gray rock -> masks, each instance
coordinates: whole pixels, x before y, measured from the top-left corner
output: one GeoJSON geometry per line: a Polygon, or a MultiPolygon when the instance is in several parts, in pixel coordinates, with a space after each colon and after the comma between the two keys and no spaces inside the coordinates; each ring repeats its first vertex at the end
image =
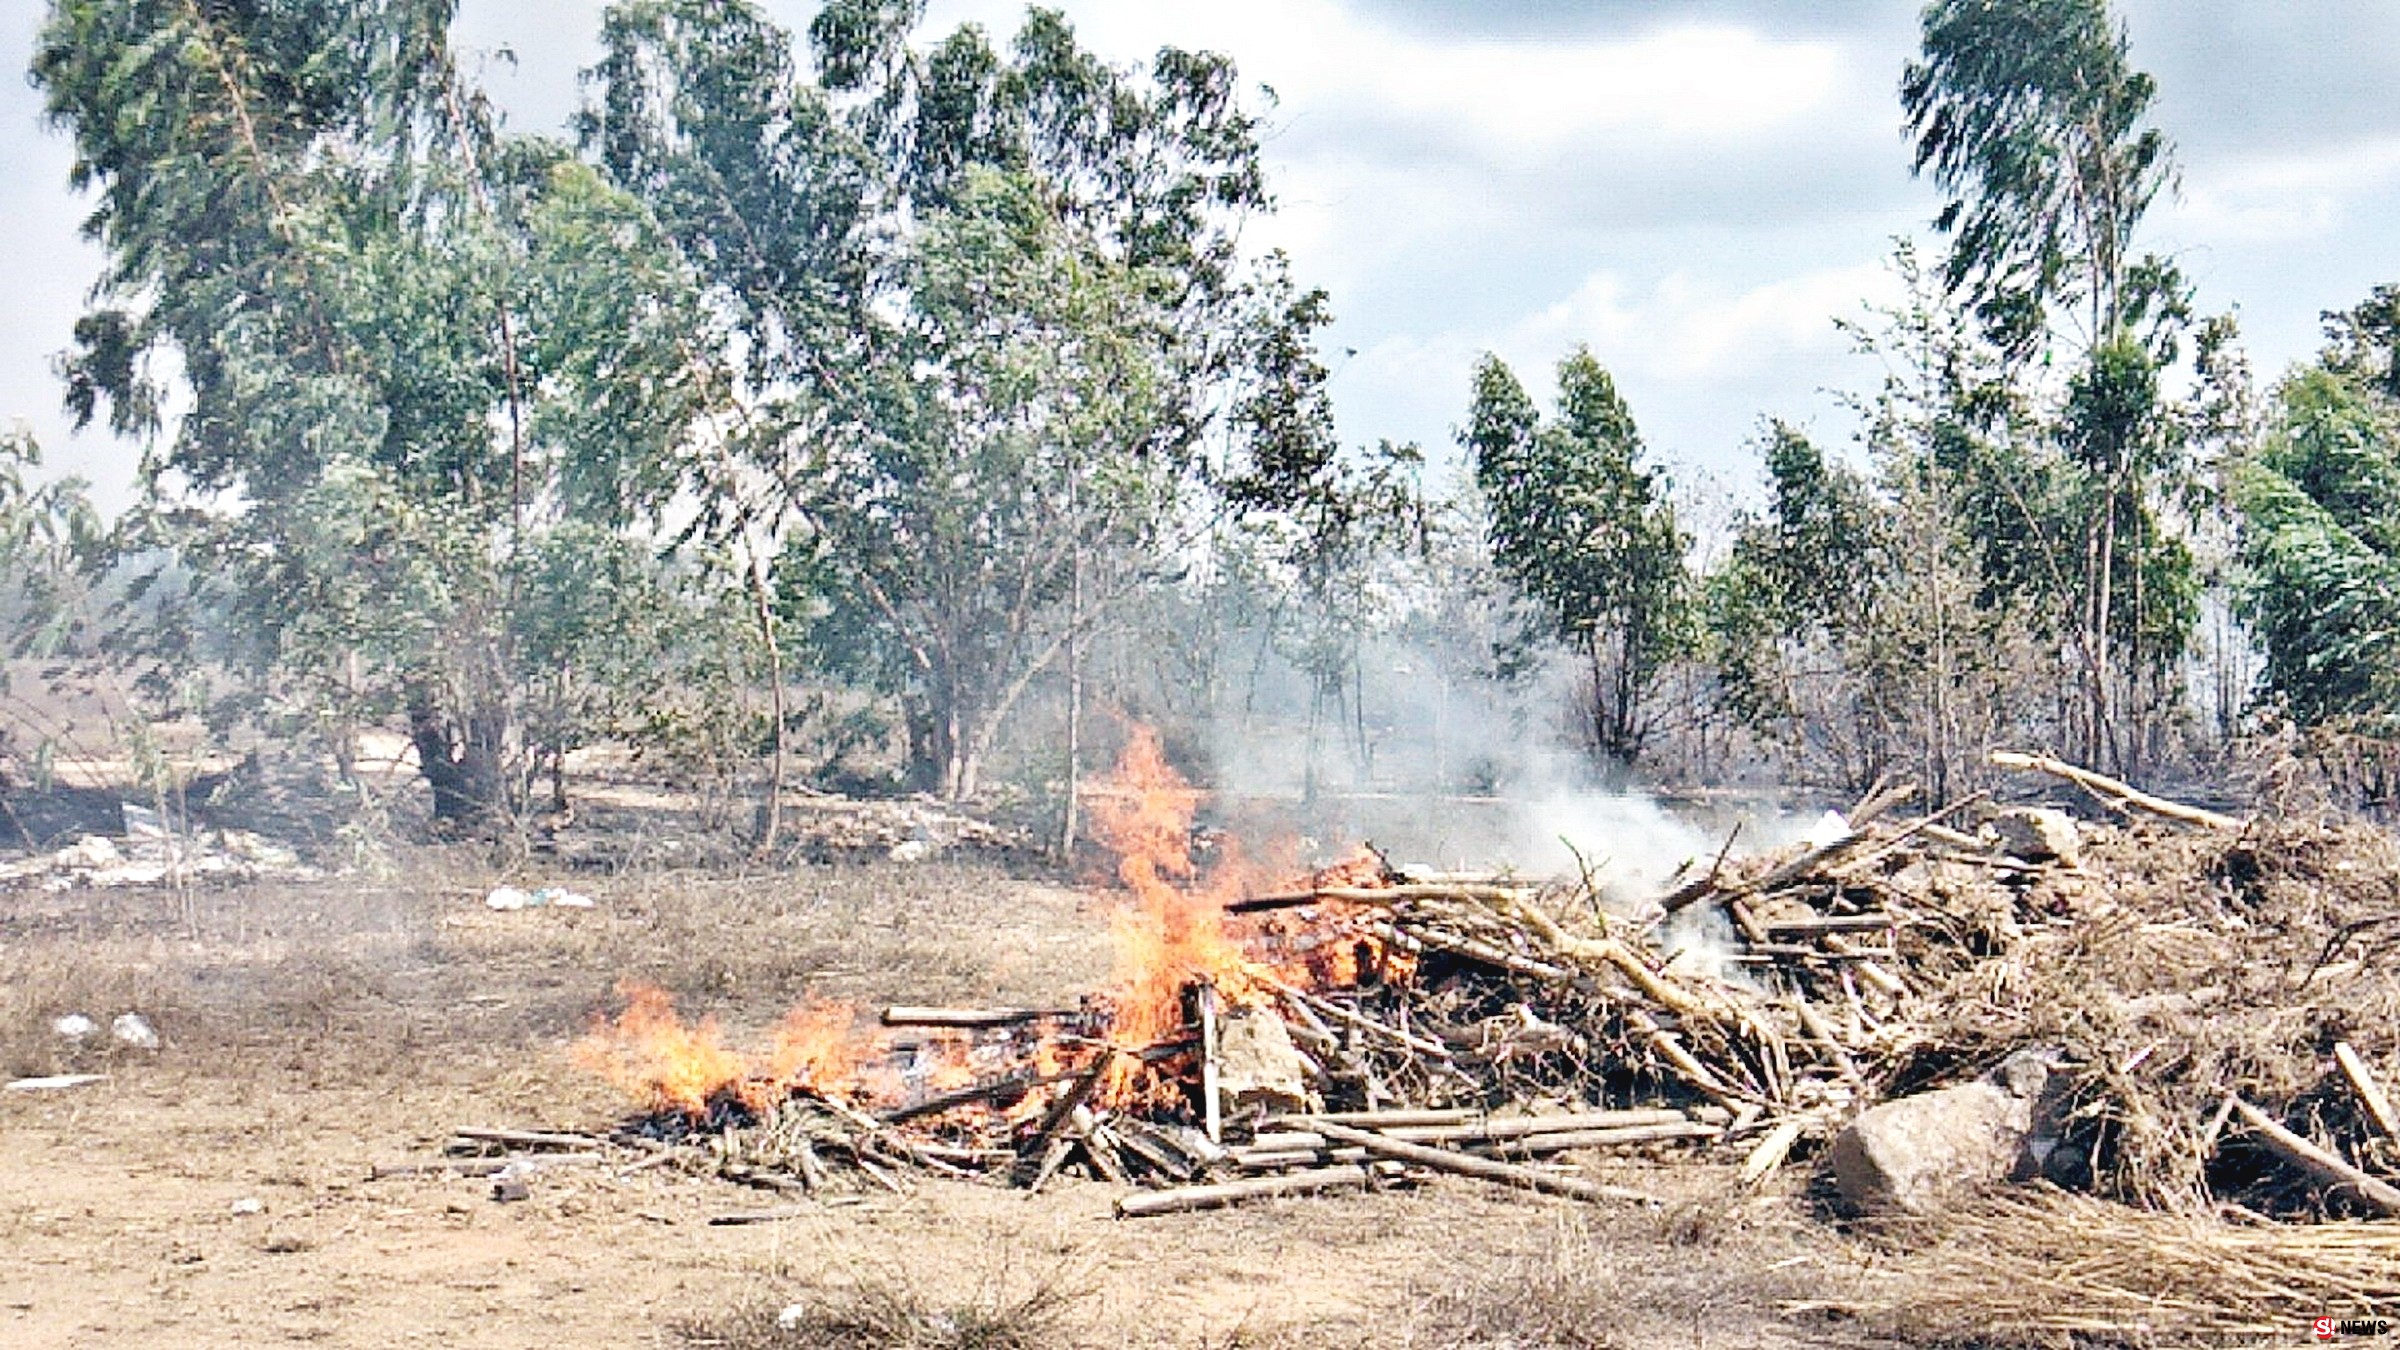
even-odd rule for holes
{"type": "Polygon", "coordinates": [[[2056,1145],[2053,1118],[2066,1081],[2055,1073],[2055,1056],[2046,1050],[2020,1051],[1979,1080],[1884,1103],[1861,1114],[1834,1137],[1823,1166],[1843,1207],[1859,1213],[1895,1210],[1920,1214],[1936,1211],[1948,1200],[1976,1189],[2040,1174],[2056,1145]]]}
{"type": "Polygon", "coordinates": [[[2029,861],[2056,860],[2069,866],[2078,864],[2081,840],[2079,829],[2072,817],[2054,808],[2021,807],[2007,809],[1996,814],[1987,822],[2002,850],[2011,855],[2029,861]]]}

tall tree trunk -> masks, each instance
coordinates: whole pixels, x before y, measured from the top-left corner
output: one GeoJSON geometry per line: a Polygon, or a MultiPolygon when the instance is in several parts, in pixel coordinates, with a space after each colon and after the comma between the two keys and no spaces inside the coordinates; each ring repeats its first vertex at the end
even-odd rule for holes
{"type": "MultiPolygon", "coordinates": [[[[1067,669],[1066,777],[1059,848],[1061,862],[1073,862],[1078,829],[1083,689],[1082,645],[1083,599],[1083,552],[1079,546],[1073,554],[1070,590],[1069,632],[1064,657],[1067,669]]],[[[1213,692],[1213,677],[1206,688],[1213,692]]]]}
{"type": "Polygon", "coordinates": [[[754,554],[748,568],[754,619],[767,660],[772,725],[769,774],[755,847],[762,853],[771,851],[777,842],[780,828],[786,774],[786,695],[782,657],[765,566],[754,554]]]}
{"type": "Polygon", "coordinates": [[[419,758],[420,770],[432,792],[434,820],[449,828],[480,832],[497,829],[510,815],[505,766],[508,717],[504,706],[489,701],[455,719],[443,711],[431,690],[419,687],[408,694],[410,736],[419,758]]]}

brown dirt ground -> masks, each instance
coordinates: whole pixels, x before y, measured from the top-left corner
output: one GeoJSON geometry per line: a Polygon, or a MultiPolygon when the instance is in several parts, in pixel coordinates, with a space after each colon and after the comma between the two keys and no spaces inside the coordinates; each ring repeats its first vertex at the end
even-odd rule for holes
{"type": "Polygon", "coordinates": [[[1072,1289],[1068,1342],[1092,1346],[1781,1346],[1866,1343],[1840,1324],[1788,1320],[1777,1309],[1869,1277],[1866,1258],[1808,1218],[1791,1188],[1738,1199],[1723,1165],[1620,1161],[1605,1174],[1671,1199],[1665,1211],[1585,1210],[1448,1181],[1405,1191],[1128,1222],[1108,1218],[1113,1188],[1074,1180],[1038,1195],[926,1179],[914,1191],[755,1226],[711,1227],[711,1216],[781,1207],[775,1199],[716,1180],[582,1166],[538,1174],[526,1203],[494,1204],[486,1180],[368,1177],[372,1165],[432,1156],[459,1124],[592,1129],[616,1119],[624,1103],[570,1061],[569,1046],[623,975],[658,981],[738,1034],[769,1025],[801,992],[873,1001],[1049,1000],[1094,986],[1104,972],[1102,897],[978,864],[819,866],[781,873],[554,878],[596,895],[597,910],[491,913],[479,901],[495,877],[472,859],[428,849],[403,858],[393,876],[205,891],[23,892],[0,896],[0,1077],[97,1067],[113,1078],[74,1092],[0,1094],[0,1344],[31,1347],[238,1346],[299,1342],[340,1346],[631,1347],[703,1345],[726,1315],[882,1282],[961,1300],[1044,1280],[1072,1289]],[[153,1018],[166,1047],[77,1060],[46,1029],[69,1010],[107,1018],[130,1007],[153,1018]],[[1510,1330],[1530,1299],[1553,1312],[1547,1331],[1510,1330]]]}

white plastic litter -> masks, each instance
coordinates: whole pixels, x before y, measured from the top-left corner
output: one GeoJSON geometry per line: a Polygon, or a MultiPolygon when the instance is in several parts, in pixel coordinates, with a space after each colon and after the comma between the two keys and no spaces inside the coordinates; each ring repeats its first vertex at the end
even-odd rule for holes
{"type": "Polygon", "coordinates": [[[0,1085],[0,1089],[22,1092],[71,1089],[107,1081],[109,1076],[102,1074],[63,1074],[15,1079],[0,1085]]]}
{"type": "Polygon", "coordinates": [[[235,1216],[249,1216],[263,1213],[265,1208],[263,1202],[254,1197],[245,1197],[231,1202],[230,1211],[235,1216]]]}
{"type": "Polygon", "coordinates": [[[530,892],[518,887],[504,885],[494,889],[485,897],[488,908],[502,911],[549,907],[590,909],[595,907],[595,901],[589,896],[565,888],[546,887],[530,892]]]}
{"type": "Polygon", "coordinates": [[[1850,824],[1840,812],[1828,810],[1803,837],[1804,842],[1815,848],[1827,848],[1851,838],[1853,834],[1850,824]]]}
{"type": "Polygon", "coordinates": [[[111,1024],[111,1035],[117,1042],[133,1048],[151,1050],[159,1048],[161,1041],[157,1032],[139,1013],[127,1012],[116,1017],[111,1024]]]}
{"type": "Polygon", "coordinates": [[[90,1017],[80,1013],[73,1013],[55,1019],[52,1024],[53,1033],[64,1039],[81,1042],[96,1034],[99,1029],[98,1024],[90,1017]]]}
{"type": "Polygon", "coordinates": [[[777,1315],[776,1322],[779,1329],[789,1331],[797,1329],[806,1319],[808,1309],[806,1304],[801,1302],[793,1302],[782,1308],[777,1315]]]}

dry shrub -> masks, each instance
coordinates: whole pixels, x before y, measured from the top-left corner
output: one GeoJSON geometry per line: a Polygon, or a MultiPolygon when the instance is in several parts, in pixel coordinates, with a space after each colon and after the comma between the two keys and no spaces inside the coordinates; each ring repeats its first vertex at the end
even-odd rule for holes
{"type": "Polygon", "coordinates": [[[2030,929],[1998,955],[1974,963],[1929,997],[1913,1018],[1888,1085],[1896,1092],[1979,1068],[2022,1046],[2058,1046],[2071,1068],[2066,1139],[2102,1193],[2153,1207],[2197,1211],[2219,1197],[2282,1213],[2310,1206],[2314,1191],[2234,1138],[2217,1117],[2229,1092],[2352,1155],[2373,1157],[2371,1130],[2331,1059],[2334,1042],[2347,1040],[2387,1082],[2400,1082],[2400,849],[2372,826],[2262,821],[2235,837],[2143,829],[2097,834],[2085,852],[2086,877],[2045,878],[2021,900],[2030,929]]]}
{"type": "Polygon", "coordinates": [[[2043,1188],[2005,1193],[1935,1218],[1886,1227],[1879,1235],[1890,1242],[1871,1293],[1816,1305],[1859,1317],[1872,1330],[1921,1344],[2042,1347],[2143,1346],[2306,1341],[2312,1319],[2323,1317],[2400,1317],[2400,1224],[2352,1222],[2318,1224],[2228,1223],[2212,1215],[2169,1215],[2043,1188]]]}
{"type": "Polygon", "coordinates": [[[1073,1315],[1090,1291],[1074,1270],[1061,1266],[1029,1280],[1018,1279],[1005,1266],[962,1294],[937,1287],[926,1276],[900,1269],[872,1273],[846,1285],[813,1287],[785,1300],[763,1300],[724,1315],[683,1323],[674,1330],[685,1345],[743,1350],[1060,1350],[1074,1344],[1073,1315]]]}

